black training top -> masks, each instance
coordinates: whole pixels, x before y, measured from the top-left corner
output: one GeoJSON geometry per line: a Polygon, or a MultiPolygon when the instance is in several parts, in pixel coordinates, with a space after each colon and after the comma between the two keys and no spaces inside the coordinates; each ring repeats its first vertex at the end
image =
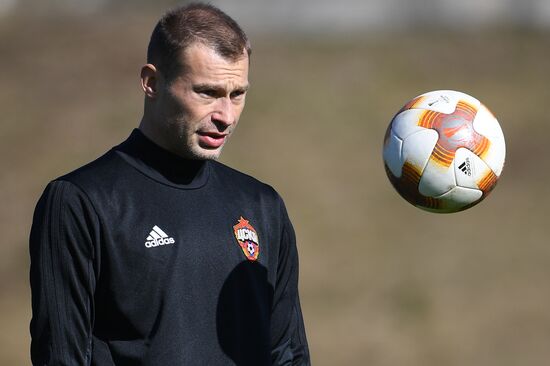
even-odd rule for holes
{"type": "Polygon", "coordinates": [[[214,161],[191,161],[182,159],[155,145],[137,129],[128,139],[95,161],[50,183],[37,204],[30,237],[32,306],[31,337],[31,356],[34,365],[157,365],[310,365],[309,356],[298,296],[298,262],[294,232],[281,198],[271,187],[214,161]]]}

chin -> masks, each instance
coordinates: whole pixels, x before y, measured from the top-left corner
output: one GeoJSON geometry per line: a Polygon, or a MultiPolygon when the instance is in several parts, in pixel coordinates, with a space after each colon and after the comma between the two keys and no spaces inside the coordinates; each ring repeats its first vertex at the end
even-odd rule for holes
{"type": "Polygon", "coordinates": [[[199,149],[194,149],[190,154],[193,159],[200,160],[216,160],[220,157],[221,153],[221,148],[220,148],[213,150],[201,148],[197,148],[199,149]]]}

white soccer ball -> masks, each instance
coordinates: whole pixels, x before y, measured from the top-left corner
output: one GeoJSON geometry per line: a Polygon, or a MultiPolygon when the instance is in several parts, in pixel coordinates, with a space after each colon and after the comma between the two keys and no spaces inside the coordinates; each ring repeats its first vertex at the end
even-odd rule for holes
{"type": "Polygon", "coordinates": [[[502,130],[497,120],[489,110],[475,98],[462,92],[447,90],[439,90],[426,93],[412,99],[394,116],[388,128],[384,139],[383,154],[385,168],[390,181],[402,197],[415,206],[432,212],[445,213],[461,211],[473,206],[485,198],[494,187],[502,172],[505,159],[505,142],[502,130]]]}
{"type": "Polygon", "coordinates": [[[250,255],[253,255],[255,251],[255,248],[253,244],[249,242],[247,242],[247,249],[250,255]]]}

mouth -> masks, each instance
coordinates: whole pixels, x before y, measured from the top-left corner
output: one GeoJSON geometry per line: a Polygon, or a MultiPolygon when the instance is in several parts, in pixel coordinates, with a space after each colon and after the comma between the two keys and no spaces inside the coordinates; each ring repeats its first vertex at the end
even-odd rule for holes
{"type": "Polygon", "coordinates": [[[204,148],[211,149],[216,149],[220,147],[224,144],[226,139],[228,135],[227,133],[212,132],[202,131],[198,131],[199,145],[204,148]]]}

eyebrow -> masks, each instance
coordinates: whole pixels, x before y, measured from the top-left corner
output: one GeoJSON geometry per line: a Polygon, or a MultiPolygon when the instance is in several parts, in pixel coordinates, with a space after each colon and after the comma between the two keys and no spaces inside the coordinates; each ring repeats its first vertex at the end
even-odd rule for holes
{"type": "MultiPolygon", "coordinates": [[[[204,83],[200,84],[197,84],[193,85],[193,89],[198,91],[205,90],[214,90],[218,91],[221,90],[225,91],[225,89],[223,86],[216,84],[211,84],[204,83]]],[[[245,92],[250,88],[250,84],[240,87],[238,87],[231,91],[238,91],[245,92]]]]}

